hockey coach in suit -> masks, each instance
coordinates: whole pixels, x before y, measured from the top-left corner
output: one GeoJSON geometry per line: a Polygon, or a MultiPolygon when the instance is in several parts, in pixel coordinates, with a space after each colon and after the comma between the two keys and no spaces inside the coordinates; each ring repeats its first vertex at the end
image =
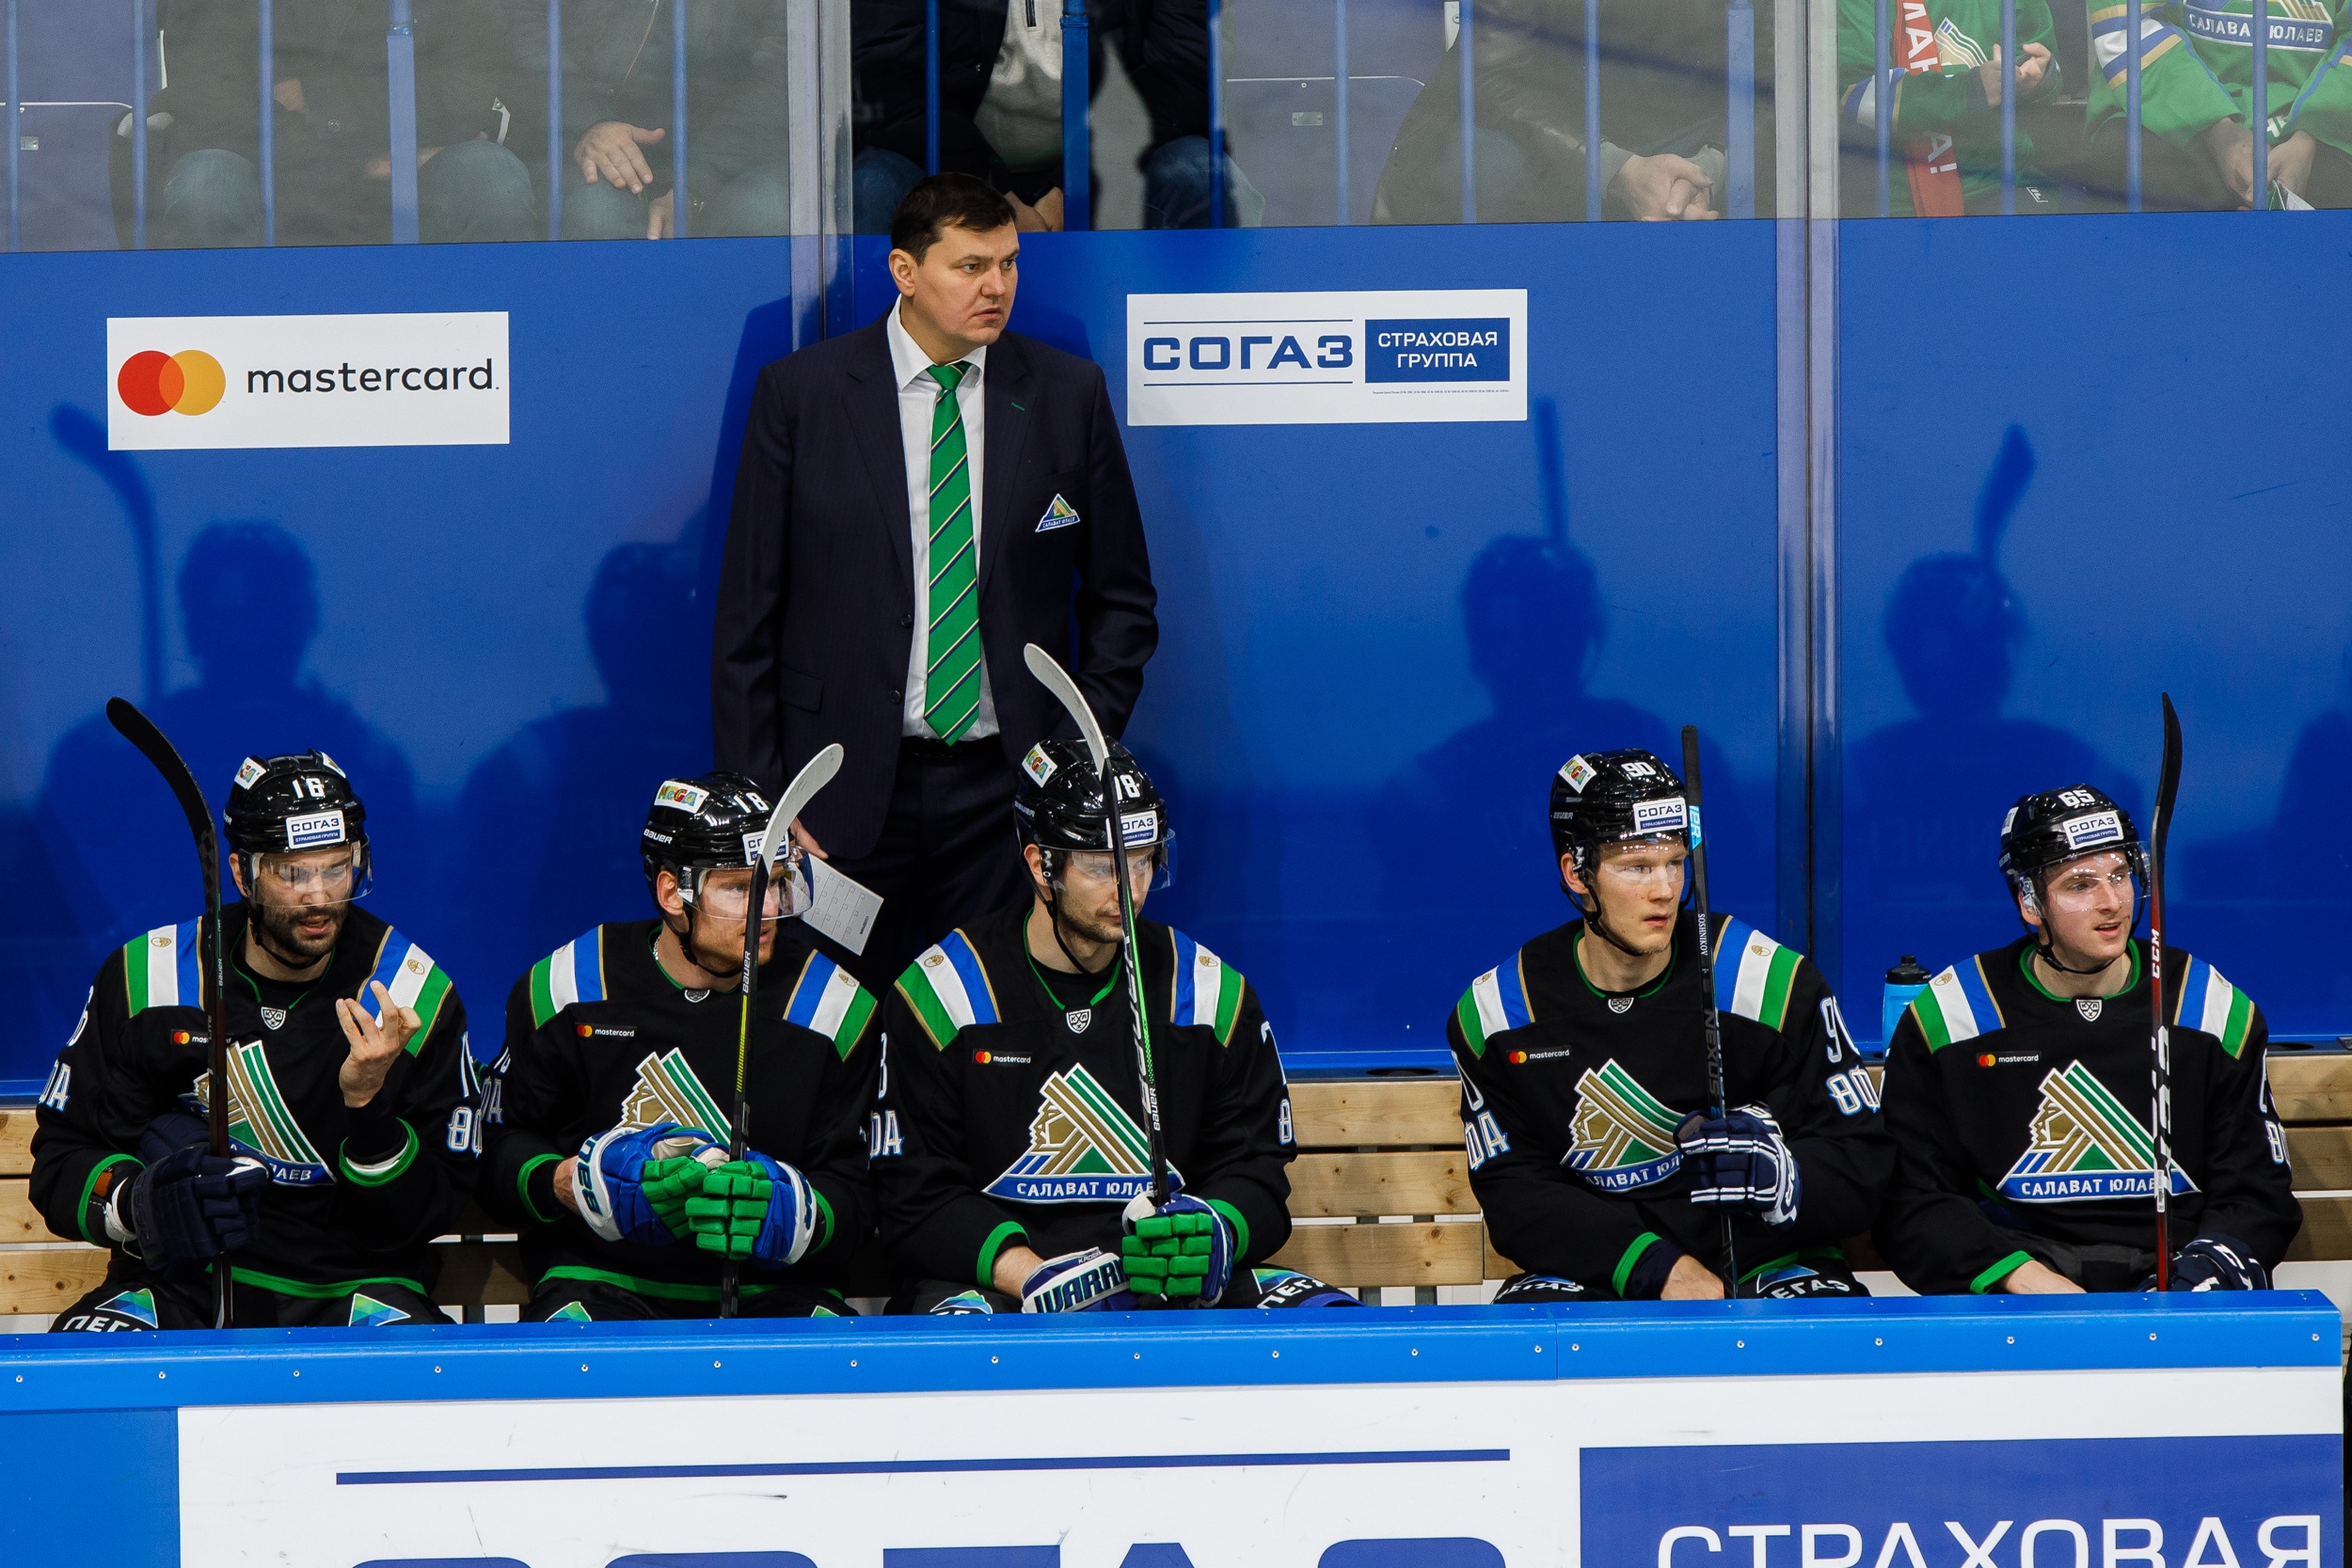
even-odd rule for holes
{"type": "Polygon", "coordinates": [[[1102,369],[1007,329],[1016,289],[1019,239],[1010,204],[977,178],[945,173],[918,182],[896,210],[889,263],[900,297],[881,321],[767,365],[750,408],[716,604],[712,672],[716,762],[778,790],[816,751],[837,740],[847,751],[842,773],[794,827],[800,841],[886,900],[862,957],[844,959],[878,993],[921,951],[955,927],[1026,896],[1011,807],[1019,759],[1046,735],[1071,733],[1066,715],[1025,666],[1023,645],[1035,641],[1070,667],[1108,735],[1124,730],[1157,641],[1155,600],[1137,503],[1102,369]]]}

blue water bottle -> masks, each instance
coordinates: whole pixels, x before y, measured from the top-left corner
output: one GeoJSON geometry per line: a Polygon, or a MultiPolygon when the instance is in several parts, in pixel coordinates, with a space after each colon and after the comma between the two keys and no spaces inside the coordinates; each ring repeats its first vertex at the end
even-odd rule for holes
{"type": "Polygon", "coordinates": [[[1883,1024],[1880,1046],[1872,1054],[1883,1055],[1898,1023],[1915,997],[1927,986],[1932,976],[1913,955],[1903,955],[1899,963],[1886,973],[1883,1005],[1883,1024]]]}

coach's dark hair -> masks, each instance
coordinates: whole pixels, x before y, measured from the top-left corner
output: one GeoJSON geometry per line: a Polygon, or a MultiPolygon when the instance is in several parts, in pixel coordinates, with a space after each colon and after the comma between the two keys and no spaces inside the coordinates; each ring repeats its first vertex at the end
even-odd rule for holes
{"type": "Polygon", "coordinates": [[[890,231],[892,249],[907,251],[919,262],[947,227],[962,228],[985,234],[1014,223],[1014,212],[1007,198],[981,181],[967,174],[950,172],[931,175],[917,182],[896,207],[890,231]]]}

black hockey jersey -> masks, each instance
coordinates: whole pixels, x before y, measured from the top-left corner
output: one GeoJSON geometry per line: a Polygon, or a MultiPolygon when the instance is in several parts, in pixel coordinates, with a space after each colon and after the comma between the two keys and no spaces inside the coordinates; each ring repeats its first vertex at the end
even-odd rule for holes
{"type": "MultiPolygon", "coordinates": [[[[1681,915],[1668,969],[1641,991],[1611,995],[1591,985],[1575,959],[1584,923],[1577,920],[1530,941],[1508,961],[1474,980],[1446,1025],[1462,1078],[1462,1117],[1472,1183],[1496,1249],[1526,1270],[1569,1277],[1594,1291],[1620,1296],[1652,1247],[1671,1248],[1642,1270],[1646,1275],[1683,1252],[1720,1269],[1721,1210],[1692,1205],[1675,1134],[1682,1121],[1709,1105],[1695,913],[1681,915]]],[[[1729,1104],[1763,1103],[1777,1119],[1801,1170],[1800,1212],[1788,1227],[1768,1227],[1752,1215],[1736,1219],[1734,1243],[1745,1275],[1867,1230],[1891,1159],[1874,1095],[1823,977],[1806,958],[1731,917],[1718,914],[1715,976],[1729,1104]]]]}
{"type": "MultiPolygon", "coordinates": [[[[917,1277],[990,1284],[996,1256],[1015,1243],[1050,1257],[1088,1247],[1119,1249],[1122,1207],[1150,1185],[1148,1140],[1125,989],[1116,965],[1100,977],[1101,993],[1073,1007],[1049,991],[1025,943],[1025,905],[951,934],[908,967],[888,1001],[887,1061],[872,1142],[884,1232],[901,1269],[917,1277]]],[[[1294,1151],[1290,1103],[1276,1045],[1252,987],[1209,950],[1165,925],[1137,920],[1137,939],[1168,1163],[1184,1192],[1213,1204],[1233,1227],[1237,1268],[1263,1261],[1289,1238],[1287,1165],[1294,1151]]]]}
{"type": "MultiPolygon", "coordinates": [[[[1881,1249],[1905,1283],[1926,1294],[1988,1291],[2028,1258],[2010,1230],[2079,1245],[2153,1249],[2153,1140],[2150,990],[2137,941],[2125,990],[2106,999],[2058,998],[2025,967],[2034,941],[2026,937],[1940,973],[1905,1013],[1889,1043],[1884,1114],[1899,1148],[1896,1174],[1877,1233],[1881,1249]]],[[[2252,1002],[2204,961],[2176,949],[2166,953],[2167,1007],[2171,1016],[2172,1176],[2169,1229],[2175,1247],[2202,1232],[2232,1235],[2274,1268],[2300,1226],[2283,1134],[2271,1109],[2263,1069],[2267,1028],[2252,1002]]]]}
{"type": "MultiPolygon", "coordinates": [[[[737,990],[685,990],[660,969],[652,949],[661,925],[650,920],[599,926],[541,959],[511,989],[505,1046],[488,1085],[491,1148],[485,1201],[521,1224],[523,1258],[530,1276],[597,1280],[662,1300],[718,1301],[722,1269],[720,1257],[684,1239],[662,1247],[603,1240],[554,1196],[554,1169],[593,1133],[675,1122],[728,1144],[741,1006],[737,990]]],[[[876,1002],[846,972],[786,930],[762,968],[747,1059],[748,1148],[800,1169],[817,1198],[817,1230],[806,1255],[787,1271],[745,1259],[741,1289],[755,1295],[771,1280],[826,1287],[873,1229],[865,1141],[879,1053],[876,1002]]]]}
{"type": "MultiPolygon", "coordinates": [[[[461,1002],[448,976],[423,951],[366,910],[354,906],[326,969],[313,984],[269,1006],[240,963],[248,910],[242,902],[225,909],[230,1133],[237,1151],[259,1159],[270,1171],[258,1243],[230,1258],[235,1278],[287,1294],[325,1298],[387,1279],[425,1292],[438,1273],[431,1238],[444,1231],[473,1187],[482,1140],[479,1088],[461,1002]],[[369,1106],[346,1109],[337,1078],[349,1052],[334,1002],[351,996],[374,1011],[373,981],[420,1016],[421,1026],[369,1106]]],[[[156,1116],[180,1109],[202,1114],[212,1091],[197,921],[149,931],[105,958],[79,1026],[58,1057],[38,1106],[31,1194],[56,1233],[107,1244],[103,1207],[115,1185],[135,1171],[140,1133],[156,1116]]]]}

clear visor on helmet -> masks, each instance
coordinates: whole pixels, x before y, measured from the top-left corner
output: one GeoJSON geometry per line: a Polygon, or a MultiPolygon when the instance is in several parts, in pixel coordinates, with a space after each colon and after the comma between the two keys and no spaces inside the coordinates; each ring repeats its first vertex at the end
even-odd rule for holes
{"type": "Polygon", "coordinates": [[[1645,835],[1604,844],[1595,852],[1593,873],[1595,879],[1631,893],[1644,894],[1660,887],[1680,890],[1689,857],[1684,834],[1678,832],[1645,835]]]}
{"type": "MultiPolygon", "coordinates": [[[[1052,851],[1051,884],[1064,891],[1089,894],[1114,888],[1113,857],[1108,850],[1058,849],[1052,851]]],[[[1176,839],[1172,832],[1159,844],[1131,847],[1126,852],[1132,892],[1138,894],[1162,891],[1173,885],[1176,859],[1176,839]]]]}
{"type": "Polygon", "coordinates": [[[364,896],[373,885],[372,859],[364,843],[290,853],[248,852],[245,858],[250,891],[262,901],[279,905],[340,905],[364,896]]]}
{"type": "MultiPolygon", "coordinates": [[[[715,918],[731,922],[744,920],[749,904],[753,871],[751,867],[695,868],[680,884],[681,899],[715,918]]],[[[805,852],[795,843],[778,852],[766,888],[762,912],[763,923],[794,917],[806,911],[813,900],[805,852]]]]}
{"type": "Polygon", "coordinates": [[[2090,912],[2105,907],[2133,908],[2138,895],[2132,858],[2118,850],[2081,857],[2050,868],[2042,876],[2042,894],[2052,908],[2069,912],[2090,912]]]}

